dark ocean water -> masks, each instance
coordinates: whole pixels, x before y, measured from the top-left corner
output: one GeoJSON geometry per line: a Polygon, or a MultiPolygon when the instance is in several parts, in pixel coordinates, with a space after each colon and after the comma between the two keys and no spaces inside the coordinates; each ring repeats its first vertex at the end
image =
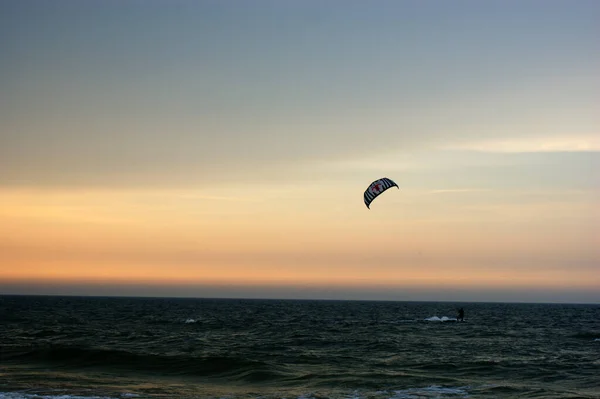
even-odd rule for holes
{"type": "Polygon", "coordinates": [[[510,304],[325,301],[124,298],[1,296],[0,301],[0,398],[10,399],[139,398],[300,398],[393,399],[416,398],[600,398],[600,305],[510,304]],[[454,318],[458,306],[465,307],[465,323],[439,321],[454,318]]]}

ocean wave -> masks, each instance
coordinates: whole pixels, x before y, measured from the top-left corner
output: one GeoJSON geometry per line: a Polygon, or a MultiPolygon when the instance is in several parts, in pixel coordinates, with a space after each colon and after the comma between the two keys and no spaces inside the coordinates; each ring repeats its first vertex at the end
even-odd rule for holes
{"type": "Polygon", "coordinates": [[[571,335],[572,338],[583,339],[600,339],[600,331],[584,331],[571,335]]]}
{"type": "Polygon", "coordinates": [[[90,396],[68,395],[47,395],[33,394],[14,392],[0,392],[0,399],[119,399],[131,397],[136,397],[138,396],[122,396],[118,397],[96,396],[90,396]]]}
{"type": "MultiPolygon", "coordinates": [[[[260,361],[234,356],[213,356],[172,355],[145,353],[134,353],[124,350],[118,350],[102,348],[91,348],[56,345],[52,346],[28,347],[0,347],[6,361],[45,363],[57,364],[69,368],[101,368],[109,370],[131,370],[153,372],[159,371],[163,374],[178,375],[207,376],[216,376],[223,374],[244,377],[248,371],[259,371],[267,369],[267,365],[260,361]]],[[[252,381],[261,377],[251,376],[252,381]]]]}
{"type": "MultiPolygon", "coordinates": [[[[410,388],[398,390],[370,391],[355,391],[343,393],[339,391],[337,394],[318,392],[312,392],[296,393],[291,395],[277,394],[269,394],[260,397],[266,399],[281,399],[285,398],[306,399],[338,398],[349,399],[427,399],[425,398],[447,399],[469,398],[471,387],[447,387],[435,385],[430,386],[410,388]]],[[[110,396],[101,396],[92,394],[89,396],[83,396],[78,394],[68,395],[69,394],[57,395],[38,394],[15,392],[0,392],[0,399],[116,399],[137,398],[141,395],[126,393],[110,396]]],[[[217,395],[216,398],[227,399],[231,399],[255,397],[254,395],[236,394],[217,395]]]]}
{"type": "MultiPolygon", "coordinates": [[[[446,387],[433,385],[427,387],[411,388],[399,390],[368,392],[355,391],[346,393],[330,394],[318,392],[313,392],[297,393],[291,396],[279,394],[260,396],[265,399],[281,399],[285,398],[306,399],[340,398],[349,399],[365,399],[369,398],[386,399],[412,399],[435,398],[439,399],[452,398],[469,398],[469,387],[446,387]]],[[[0,392],[0,399],[118,399],[135,398],[140,397],[140,395],[128,393],[110,396],[103,396],[91,394],[88,396],[83,396],[79,394],[64,394],[58,395],[38,394],[18,392],[0,392]]],[[[243,395],[227,394],[223,396],[219,395],[216,398],[227,399],[232,399],[254,397],[254,396],[243,395]]]]}
{"type": "Polygon", "coordinates": [[[0,399],[123,399],[122,391],[140,394],[139,398],[288,399],[368,399],[457,398],[467,394],[473,398],[600,398],[597,393],[600,338],[596,308],[585,306],[569,308],[570,322],[564,324],[565,306],[559,305],[468,304],[469,324],[446,323],[454,319],[453,304],[333,301],[285,301],[73,298],[68,300],[23,297],[4,299],[5,314],[24,316],[27,322],[0,322],[0,391],[20,393],[0,393],[0,399]],[[72,327],[72,320],[87,320],[86,324],[72,327]]]}
{"type": "Polygon", "coordinates": [[[410,399],[433,398],[466,398],[470,397],[467,387],[445,387],[433,385],[432,386],[421,388],[413,388],[394,391],[390,399],[410,399]]]}

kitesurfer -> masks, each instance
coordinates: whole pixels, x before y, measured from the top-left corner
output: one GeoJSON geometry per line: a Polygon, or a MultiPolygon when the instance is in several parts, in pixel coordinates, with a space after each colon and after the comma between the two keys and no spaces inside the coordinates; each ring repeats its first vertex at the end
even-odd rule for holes
{"type": "Polygon", "coordinates": [[[464,321],[464,309],[461,307],[458,311],[457,321],[462,321],[460,322],[464,321]]]}

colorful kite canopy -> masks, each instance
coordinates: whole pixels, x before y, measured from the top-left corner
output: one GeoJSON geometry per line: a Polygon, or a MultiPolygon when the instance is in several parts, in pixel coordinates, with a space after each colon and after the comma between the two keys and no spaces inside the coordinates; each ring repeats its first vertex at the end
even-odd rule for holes
{"type": "Polygon", "coordinates": [[[386,178],[382,178],[371,183],[364,193],[364,201],[366,206],[370,209],[370,205],[373,200],[385,191],[390,188],[395,186],[395,187],[399,188],[395,182],[390,179],[386,178]]]}

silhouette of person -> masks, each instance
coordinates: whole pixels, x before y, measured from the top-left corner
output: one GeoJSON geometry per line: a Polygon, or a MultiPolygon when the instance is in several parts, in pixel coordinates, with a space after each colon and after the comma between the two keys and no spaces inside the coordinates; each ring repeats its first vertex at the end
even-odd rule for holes
{"type": "Polygon", "coordinates": [[[461,307],[458,311],[457,321],[462,321],[460,322],[464,321],[464,309],[461,307]]]}

